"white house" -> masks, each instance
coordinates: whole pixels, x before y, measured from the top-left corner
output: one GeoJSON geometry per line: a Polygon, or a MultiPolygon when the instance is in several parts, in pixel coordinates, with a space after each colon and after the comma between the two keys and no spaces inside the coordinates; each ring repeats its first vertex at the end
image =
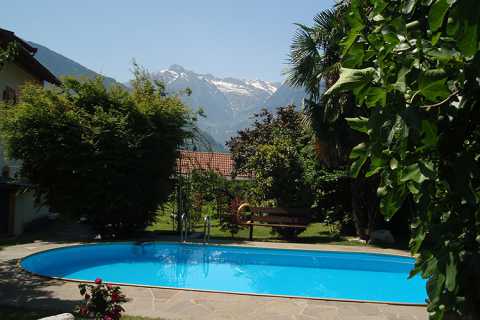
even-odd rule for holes
{"type": "MultiPolygon", "coordinates": [[[[19,181],[17,173],[21,164],[19,161],[6,159],[1,142],[0,144],[0,236],[5,235],[17,235],[23,232],[25,224],[35,219],[48,214],[49,210],[45,207],[37,207],[34,202],[33,194],[25,188],[26,184],[17,182],[19,181]]],[[[16,42],[18,50],[13,61],[5,63],[0,69],[0,99],[14,106],[18,101],[19,88],[24,84],[28,82],[38,83],[42,85],[46,82],[57,85],[61,82],[33,56],[38,50],[16,36],[13,32],[6,30],[0,28],[0,47],[5,48],[8,43],[16,42]]]]}

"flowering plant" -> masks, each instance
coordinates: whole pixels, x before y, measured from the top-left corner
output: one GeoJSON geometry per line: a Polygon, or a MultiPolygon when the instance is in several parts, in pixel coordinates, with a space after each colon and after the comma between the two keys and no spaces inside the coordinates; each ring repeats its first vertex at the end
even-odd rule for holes
{"type": "Polygon", "coordinates": [[[102,279],[97,278],[94,284],[79,284],[80,294],[84,297],[84,302],[80,305],[76,307],[75,312],[79,317],[88,318],[99,320],[117,320],[121,318],[121,313],[125,311],[121,305],[127,301],[119,286],[111,286],[113,285],[103,283],[102,279]]]}

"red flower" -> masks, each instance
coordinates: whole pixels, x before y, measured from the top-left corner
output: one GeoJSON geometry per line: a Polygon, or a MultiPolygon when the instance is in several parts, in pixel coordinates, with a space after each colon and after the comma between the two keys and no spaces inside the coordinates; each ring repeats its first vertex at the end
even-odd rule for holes
{"type": "Polygon", "coordinates": [[[95,281],[96,284],[101,284],[102,283],[102,279],[100,278],[96,278],[95,281]]]}
{"type": "Polygon", "coordinates": [[[104,320],[113,320],[109,315],[105,315],[103,319],[104,320]]]}
{"type": "Polygon", "coordinates": [[[79,312],[81,316],[83,316],[87,315],[87,308],[85,307],[81,307],[79,312]]]}
{"type": "Polygon", "coordinates": [[[114,303],[115,302],[119,300],[120,296],[116,293],[114,292],[113,294],[112,292],[111,299],[114,303]]]}

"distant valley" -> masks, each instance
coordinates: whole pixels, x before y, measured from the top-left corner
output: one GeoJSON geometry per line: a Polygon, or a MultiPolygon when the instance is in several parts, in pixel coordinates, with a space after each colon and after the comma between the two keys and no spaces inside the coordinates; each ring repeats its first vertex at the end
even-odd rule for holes
{"type": "MultiPolygon", "coordinates": [[[[201,149],[212,149],[218,151],[225,151],[225,142],[239,130],[248,126],[251,122],[251,117],[263,108],[270,110],[290,104],[300,105],[305,94],[303,89],[293,88],[284,83],[271,82],[259,80],[244,80],[232,78],[220,78],[210,74],[198,74],[179,65],[172,65],[169,69],[151,72],[153,77],[164,82],[169,93],[174,94],[187,88],[192,89],[192,95],[180,97],[188,106],[194,110],[201,108],[205,111],[206,118],[200,117],[198,124],[203,136],[199,139],[203,141],[201,149]]],[[[59,77],[66,76],[93,78],[99,74],[64,56],[39,44],[30,43],[39,50],[36,55],[37,59],[59,77]]],[[[117,82],[112,78],[104,76],[104,81],[107,86],[117,82]]],[[[123,85],[128,87],[128,83],[123,85]]]]}

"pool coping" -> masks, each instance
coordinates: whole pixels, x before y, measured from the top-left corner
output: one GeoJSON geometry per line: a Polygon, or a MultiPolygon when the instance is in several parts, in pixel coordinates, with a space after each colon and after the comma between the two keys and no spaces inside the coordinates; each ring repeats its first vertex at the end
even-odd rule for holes
{"type": "MultiPolygon", "coordinates": [[[[257,249],[284,250],[291,251],[324,252],[364,254],[391,256],[406,258],[413,258],[412,256],[389,253],[371,252],[364,252],[340,250],[309,249],[291,248],[276,248],[247,245],[238,245],[210,243],[204,244],[196,242],[155,241],[107,241],[105,242],[95,242],[71,244],[59,247],[42,250],[20,258],[17,262],[17,267],[29,274],[40,278],[60,280],[65,282],[82,283],[96,283],[93,281],[83,280],[42,275],[25,269],[21,264],[24,259],[49,251],[62,250],[62,249],[85,246],[91,246],[108,244],[135,243],[141,244],[148,243],[160,243],[190,245],[200,246],[204,245],[226,247],[248,248],[257,249]]],[[[385,305],[406,306],[412,306],[425,307],[428,303],[411,303],[388,301],[367,300],[347,299],[321,297],[313,297],[289,295],[264,294],[260,293],[251,293],[228,291],[187,288],[182,288],[165,286],[145,285],[133,284],[117,282],[104,282],[113,285],[142,288],[150,288],[176,290],[194,292],[218,293],[223,294],[249,296],[268,297],[309,300],[318,301],[325,301],[359,303],[372,303],[385,305]]]]}

